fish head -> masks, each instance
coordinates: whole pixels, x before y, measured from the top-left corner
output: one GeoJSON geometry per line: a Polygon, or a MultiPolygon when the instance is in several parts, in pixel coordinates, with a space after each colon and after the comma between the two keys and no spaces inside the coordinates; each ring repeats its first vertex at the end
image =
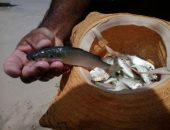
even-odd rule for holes
{"type": "MultiPolygon", "coordinates": [[[[36,51],[31,53],[30,52],[27,56],[27,59],[30,60],[35,60],[45,58],[47,58],[47,53],[46,55],[44,51],[36,51]]],[[[49,57],[49,56],[48,55],[48,57],[49,57]]]]}
{"type": "Polygon", "coordinates": [[[53,47],[49,48],[46,48],[32,52],[27,55],[27,59],[30,60],[40,60],[42,59],[50,61],[49,60],[51,61],[52,60],[60,60],[64,58],[65,56],[65,52],[64,54],[65,50],[64,52],[63,49],[59,47],[53,47]]]}
{"type": "MultiPolygon", "coordinates": [[[[56,57],[53,53],[49,52],[46,50],[38,50],[40,51],[36,51],[31,53],[27,55],[27,59],[30,60],[37,60],[46,59],[50,60],[55,58],[56,57]]],[[[58,56],[59,58],[59,55],[58,56]]]]}

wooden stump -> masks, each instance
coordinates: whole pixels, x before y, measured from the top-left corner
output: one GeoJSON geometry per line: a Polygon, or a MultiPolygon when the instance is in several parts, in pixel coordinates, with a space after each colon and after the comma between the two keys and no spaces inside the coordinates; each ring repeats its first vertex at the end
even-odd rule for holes
{"type": "MultiPolygon", "coordinates": [[[[61,90],[60,94],[56,96],[54,102],[40,120],[40,124],[43,126],[52,128],[56,130],[128,130],[158,130],[162,129],[166,130],[170,129],[170,76],[162,76],[160,81],[151,85],[146,89],[131,90],[124,92],[108,92],[101,89],[90,81],[89,75],[88,71],[78,67],[74,67],[71,71],[63,75],[61,83],[61,90]]],[[[170,62],[168,58],[170,53],[169,51],[170,47],[170,27],[167,22],[159,19],[137,15],[120,13],[122,14],[107,14],[92,13],[81,23],[74,28],[72,35],[73,46],[78,47],[96,54],[102,51],[98,45],[92,30],[97,28],[109,42],[109,46],[115,50],[127,54],[139,55],[144,58],[152,60],[156,67],[169,66],[170,62]]],[[[102,55],[102,53],[98,55],[102,55]]]]}

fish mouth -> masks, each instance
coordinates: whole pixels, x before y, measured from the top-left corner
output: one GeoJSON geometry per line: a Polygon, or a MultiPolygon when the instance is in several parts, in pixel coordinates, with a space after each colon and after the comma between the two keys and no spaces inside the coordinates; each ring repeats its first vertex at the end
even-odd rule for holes
{"type": "Polygon", "coordinates": [[[35,60],[35,58],[31,55],[29,54],[25,57],[29,60],[35,60]]]}

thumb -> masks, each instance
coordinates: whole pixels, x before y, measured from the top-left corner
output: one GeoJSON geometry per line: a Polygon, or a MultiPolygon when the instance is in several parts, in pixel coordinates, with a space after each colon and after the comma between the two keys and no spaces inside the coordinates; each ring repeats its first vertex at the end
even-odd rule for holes
{"type": "Polygon", "coordinates": [[[57,37],[55,37],[55,45],[53,46],[63,46],[63,42],[61,41],[62,40],[57,37]]]}

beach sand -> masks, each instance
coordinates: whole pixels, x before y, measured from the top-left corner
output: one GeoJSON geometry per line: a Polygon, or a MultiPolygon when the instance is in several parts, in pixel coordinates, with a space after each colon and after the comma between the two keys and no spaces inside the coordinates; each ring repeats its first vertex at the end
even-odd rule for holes
{"type": "MultiPolygon", "coordinates": [[[[0,72],[0,130],[49,130],[40,126],[38,122],[40,118],[46,111],[51,104],[56,93],[60,82],[60,78],[55,78],[48,82],[41,82],[37,81],[33,83],[29,84],[22,83],[20,79],[16,78],[12,78],[6,75],[3,71],[3,67],[2,65],[4,61],[12,52],[22,37],[34,28],[36,28],[42,19],[44,15],[50,4],[50,0],[11,0],[12,4],[17,4],[18,6],[10,8],[0,8],[0,53],[1,51],[0,60],[1,65],[0,72]]],[[[10,0],[7,0],[8,3],[10,0]]]]}

